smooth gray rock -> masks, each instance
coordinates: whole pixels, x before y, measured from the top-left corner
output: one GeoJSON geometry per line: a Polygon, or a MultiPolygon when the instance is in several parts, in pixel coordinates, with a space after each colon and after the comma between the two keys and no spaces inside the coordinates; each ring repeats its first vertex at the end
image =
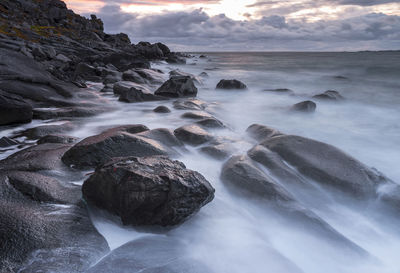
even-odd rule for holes
{"type": "Polygon", "coordinates": [[[305,101],[298,103],[294,104],[291,108],[292,111],[302,112],[306,113],[310,113],[315,112],[316,108],[316,103],[312,102],[314,101],[305,101]]]}
{"type": "Polygon", "coordinates": [[[242,82],[234,79],[230,80],[227,80],[223,79],[217,84],[216,89],[228,89],[226,90],[233,89],[243,89],[241,90],[247,89],[247,86],[242,82]]]}
{"type": "Polygon", "coordinates": [[[261,141],[278,135],[282,135],[282,133],[275,129],[264,125],[258,124],[252,124],[246,129],[246,133],[253,138],[258,141],[261,141]]]}
{"type": "Polygon", "coordinates": [[[155,91],[155,95],[159,95],[160,96],[176,98],[181,97],[194,97],[197,95],[197,91],[198,91],[193,81],[190,76],[173,76],[155,91]]]}
{"type": "Polygon", "coordinates": [[[153,112],[158,113],[170,113],[171,111],[168,107],[164,106],[159,106],[155,108],[154,107],[153,112]]]}
{"type": "Polygon", "coordinates": [[[143,225],[172,226],[182,223],[214,198],[214,190],[207,180],[199,173],[187,169],[183,163],[171,160],[166,157],[153,156],[151,157],[134,157],[116,158],[97,168],[94,174],[85,181],[82,189],[84,198],[91,203],[121,217],[122,222],[126,225],[138,226],[143,225]]]}
{"type": "Polygon", "coordinates": [[[338,91],[332,90],[328,90],[323,93],[315,95],[311,98],[322,100],[337,101],[344,100],[344,98],[338,91]]]}
{"type": "Polygon", "coordinates": [[[174,133],[177,138],[182,141],[191,145],[199,145],[205,143],[209,141],[213,138],[209,133],[197,125],[186,125],[175,129],[174,133]]]}

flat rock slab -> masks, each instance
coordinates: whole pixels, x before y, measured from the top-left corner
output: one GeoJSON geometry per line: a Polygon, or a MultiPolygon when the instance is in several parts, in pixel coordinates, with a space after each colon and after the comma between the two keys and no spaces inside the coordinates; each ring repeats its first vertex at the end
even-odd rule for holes
{"type": "Polygon", "coordinates": [[[117,158],[97,168],[94,174],[84,182],[83,189],[84,198],[91,203],[121,217],[122,222],[126,225],[138,226],[143,225],[173,226],[181,223],[214,198],[214,190],[210,184],[201,174],[187,169],[183,163],[159,156],[151,157],[135,157],[117,158]]]}

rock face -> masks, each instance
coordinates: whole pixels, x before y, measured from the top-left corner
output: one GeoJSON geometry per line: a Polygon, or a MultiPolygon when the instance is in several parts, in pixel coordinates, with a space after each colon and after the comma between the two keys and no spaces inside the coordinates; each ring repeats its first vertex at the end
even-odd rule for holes
{"type": "Polygon", "coordinates": [[[8,93],[0,90],[0,125],[6,125],[16,123],[29,123],[32,119],[32,106],[23,100],[20,96],[8,93]]]}
{"type": "Polygon", "coordinates": [[[155,91],[155,95],[159,95],[160,96],[176,98],[181,97],[194,97],[197,95],[197,91],[198,91],[191,77],[189,76],[173,76],[155,91]]]}
{"type": "Polygon", "coordinates": [[[129,127],[125,126],[110,129],[98,135],[89,137],[81,141],[71,148],[63,155],[62,160],[67,166],[72,166],[78,169],[84,169],[93,168],[101,164],[103,164],[115,157],[134,156],[140,157],[144,156],[163,155],[175,155],[178,153],[170,147],[169,140],[163,138],[155,139],[152,135],[137,134],[146,130],[143,125],[133,125],[129,127]]]}
{"type": "Polygon", "coordinates": [[[316,103],[315,103],[312,101],[304,101],[293,105],[291,108],[292,112],[293,111],[308,113],[315,112],[316,108],[316,103]]]}
{"type": "Polygon", "coordinates": [[[211,140],[212,136],[206,131],[197,125],[186,125],[176,129],[174,132],[177,138],[186,143],[193,145],[199,145],[207,142],[211,140]]]}
{"type": "Polygon", "coordinates": [[[247,89],[247,86],[243,83],[240,81],[234,79],[230,80],[227,80],[223,79],[217,84],[216,89],[247,89]]]}
{"type": "Polygon", "coordinates": [[[134,157],[118,158],[98,168],[92,176],[84,182],[83,189],[84,198],[98,207],[103,208],[121,217],[122,222],[126,225],[138,226],[143,225],[173,226],[181,223],[213,199],[214,190],[207,180],[197,172],[189,170],[180,162],[171,160],[165,157],[153,156],[155,157],[134,157]]]}
{"type": "Polygon", "coordinates": [[[338,91],[332,90],[328,90],[321,94],[315,95],[312,97],[315,99],[326,100],[335,101],[344,100],[344,98],[338,91]]]}

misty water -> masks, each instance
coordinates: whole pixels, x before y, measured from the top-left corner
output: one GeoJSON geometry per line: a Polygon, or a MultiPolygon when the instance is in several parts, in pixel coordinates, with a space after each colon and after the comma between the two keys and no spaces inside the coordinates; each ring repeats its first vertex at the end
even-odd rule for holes
{"type": "MultiPolygon", "coordinates": [[[[171,65],[164,63],[156,63],[151,66],[162,70],[166,80],[170,70],[177,69],[197,75],[205,71],[210,77],[201,79],[202,84],[198,84],[198,98],[208,103],[206,110],[227,125],[227,129],[213,131],[213,134],[231,139],[241,155],[257,143],[245,134],[246,127],[254,123],[260,123],[277,129],[284,133],[304,136],[334,145],[367,165],[380,171],[396,183],[400,183],[400,53],[392,52],[381,53],[361,52],[357,53],[205,53],[208,58],[190,58],[187,65],[171,65]],[[317,101],[316,113],[300,114],[289,111],[290,106],[327,90],[338,90],[346,99],[341,102],[317,101]],[[249,88],[245,91],[230,91],[214,90],[219,79],[234,79],[242,80],[249,88]],[[289,88],[294,94],[265,91],[265,89],[289,88]]],[[[368,254],[359,255],[315,230],[285,216],[256,200],[236,195],[228,190],[220,181],[222,163],[199,152],[199,147],[187,147],[188,151],[177,158],[188,167],[203,174],[216,190],[215,199],[182,225],[166,232],[150,232],[122,226],[115,217],[92,208],[91,213],[95,226],[106,239],[112,250],[130,241],[149,236],[155,241],[167,237],[170,243],[163,251],[168,252],[170,247],[177,259],[181,257],[200,262],[213,272],[277,272],[335,273],[340,272],[400,272],[400,221],[391,214],[373,210],[337,192],[331,192],[309,181],[315,188],[307,189],[279,181],[299,202],[368,254]]],[[[161,115],[150,111],[157,105],[166,105],[173,110],[172,102],[120,103],[113,95],[103,95],[113,104],[118,105],[118,110],[87,119],[72,135],[82,138],[101,132],[104,128],[124,124],[144,124],[150,128],[176,128],[193,121],[180,118],[185,110],[174,110],[170,113],[161,115]]],[[[85,177],[83,172],[73,183],[82,183],[85,177]]],[[[103,85],[92,83],[89,88],[100,90],[103,85]]],[[[37,122],[24,127],[38,126],[37,122]]]]}

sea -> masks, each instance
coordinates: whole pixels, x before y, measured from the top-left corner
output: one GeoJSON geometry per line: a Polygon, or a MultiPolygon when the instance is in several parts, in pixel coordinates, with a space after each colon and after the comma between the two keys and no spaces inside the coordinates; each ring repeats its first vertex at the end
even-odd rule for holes
{"type": "MultiPolygon", "coordinates": [[[[197,77],[198,98],[208,103],[206,111],[222,121],[228,128],[216,131],[212,134],[234,140],[238,154],[245,154],[255,143],[245,132],[247,127],[255,123],[266,125],[287,134],[292,134],[314,139],[333,145],[370,167],[379,171],[396,183],[400,183],[400,51],[381,52],[191,52],[186,65],[174,65],[163,62],[152,63],[152,67],[163,71],[166,80],[170,71],[178,70],[193,74],[197,77]],[[246,83],[248,90],[215,90],[216,84],[222,79],[236,79],[246,83]],[[314,113],[297,113],[290,110],[292,104],[311,99],[318,104],[314,113]],[[311,97],[328,90],[337,90],[345,99],[341,101],[329,101],[315,100],[311,97]],[[276,89],[290,89],[286,92],[270,91],[276,89]]],[[[260,272],[283,273],[301,272],[308,273],[400,273],[400,230],[399,219],[388,214],[375,217],[364,208],[353,204],[351,200],[339,198],[325,189],[310,195],[300,190],[291,192],[305,207],[317,215],[342,235],[367,252],[368,256],[354,257],[344,248],[316,235],[314,230],[300,228],[298,223],[279,220],[274,211],[267,209],[256,201],[236,196],[226,189],[220,178],[222,163],[200,152],[198,147],[188,147],[188,151],[177,158],[189,168],[200,172],[216,188],[215,199],[182,225],[166,232],[149,232],[123,226],[116,218],[106,213],[91,209],[91,217],[96,227],[106,239],[111,249],[115,249],[129,241],[151,235],[170,238],[182,246],[177,255],[184,255],[200,262],[216,273],[256,273],[260,272]]],[[[82,138],[101,132],[106,127],[128,124],[143,124],[151,128],[165,128],[174,129],[193,121],[179,117],[186,111],[173,109],[173,101],[135,103],[129,104],[120,102],[111,94],[105,94],[104,97],[117,106],[117,110],[85,119],[81,127],[70,134],[82,138]],[[158,105],[165,105],[174,110],[170,113],[161,115],[150,111],[158,105]]],[[[10,134],[14,131],[39,125],[44,122],[37,122],[0,132],[1,136],[10,134]]],[[[90,89],[99,90],[103,87],[97,83],[88,83],[90,89]]],[[[83,176],[72,182],[80,184],[85,180],[83,176]]],[[[0,155],[4,157],[12,152],[8,151],[0,155]]]]}

